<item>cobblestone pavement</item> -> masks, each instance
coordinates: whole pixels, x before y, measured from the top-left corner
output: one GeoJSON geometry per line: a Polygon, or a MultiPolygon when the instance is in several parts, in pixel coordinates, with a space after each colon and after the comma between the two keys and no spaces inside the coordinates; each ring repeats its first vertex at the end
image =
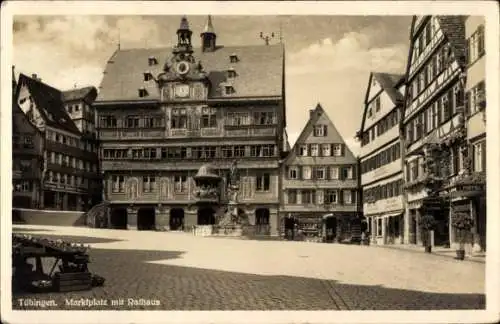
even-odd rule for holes
{"type": "Polygon", "coordinates": [[[484,284],[484,264],[460,261],[397,250],[345,245],[298,242],[262,241],[194,237],[183,233],[170,233],[31,226],[17,226],[13,231],[61,238],[92,245],[90,271],[106,278],[105,285],[85,292],[42,294],[27,294],[15,292],[13,298],[13,309],[42,309],[38,307],[20,305],[20,298],[30,301],[55,301],[58,307],[48,306],[44,309],[97,309],[200,310],[392,310],[471,309],[485,309],[484,284]],[[77,304],[81,299],[91,302],[107,301],[107,306],[69,306],[64,303],[72,298],[77,304]],[[111,306],[111,301],[123,299],[124,305],[111,306]],[[160,305],[147,305],[154,302],[160,305]]]}

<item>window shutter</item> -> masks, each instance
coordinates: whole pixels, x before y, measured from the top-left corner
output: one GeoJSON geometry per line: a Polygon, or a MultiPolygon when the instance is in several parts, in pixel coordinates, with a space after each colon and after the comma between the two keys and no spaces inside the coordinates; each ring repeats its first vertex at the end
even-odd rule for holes
{"type": "Polygon", "coordinates": [[[345,144],[340,144],[341,148],[341,156],[345,156],[345,144]]]}
{"type": "Polygon", "coordinates": [[[480,144],[481,146],[481,150],[482,156],[481,154],[482,171],[485,172],[486,172],[486,154],[487,156],[486,149],[486,140],[485,140],[480,144]]]}
{"type": "Polygon", "coordinates": [[[344,174],[343,176],[344,167],[342,166],[340,166],[338,170],[339,170],[339,172],[338,176],[339,180],[344,180],[344,174]]]}
{"type": "Polygon", "coordinates": [[[307,156],[311,156],[312,155],[311,152],[311,144],[306,144],[307,150],[307,156]]]}
{"type": "Polygon", "coordinates": [[[302,169],[303,167],[301,166],[297,166],[297,179],[303,179],[302,176],[302,172],[303,174],[302,169]]]}
{"type": "Polygon", "coordinates": [[[327,135],[327,129],[328,129],[327,125],[323,125],[324,130],[323,128],[323,130],[325,138],[327,135]]]}
{"type": "Polygon", "coordinates": [[[339,204],[343,204],[344,203],[343,190],[338,190],[338,202],[339,204]]]}

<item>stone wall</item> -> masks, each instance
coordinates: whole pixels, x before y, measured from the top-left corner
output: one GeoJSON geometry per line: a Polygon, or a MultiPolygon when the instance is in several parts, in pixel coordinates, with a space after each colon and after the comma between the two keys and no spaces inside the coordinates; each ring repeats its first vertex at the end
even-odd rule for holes
{"type": "Polygon", "coordinates": [[[84,217],[84,212],[74,211],[58,211],[29,209],[25,209],[13,208],[13,212],[15,212],[20,216],[21,223],[29,225],[39,225],[62,226],[82,226],[83,222],[81,220],[82,217],[84,217]]]}

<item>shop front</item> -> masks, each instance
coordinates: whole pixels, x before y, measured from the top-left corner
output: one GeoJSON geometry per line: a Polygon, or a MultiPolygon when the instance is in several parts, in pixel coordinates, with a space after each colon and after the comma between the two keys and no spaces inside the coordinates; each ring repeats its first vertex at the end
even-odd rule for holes
{"type": "MultiPolygon", "coordinates": [[[[453,213],[466,213],[473,219],[473,227],[471,230],[472,240],[466,244],[465,249],[467,254],[482,252],[486,251],[486,191],[485,184],[478,182],[474,183],[467,180],[458,180],[454,185],[449,188],[449,195],[451,200],[450,207],[451,207],[450,216],[451,218],[453,213]]],[[[455,247],[458,243],[456,230],[450,226],[449,231],[450,229],[451,242],[455,247]]]]}

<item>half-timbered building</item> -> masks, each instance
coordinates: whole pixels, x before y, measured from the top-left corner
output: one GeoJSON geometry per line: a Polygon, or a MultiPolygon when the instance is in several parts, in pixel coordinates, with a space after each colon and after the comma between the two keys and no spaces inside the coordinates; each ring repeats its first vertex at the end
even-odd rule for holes
{"type": "Polygon", "coordinates": [[[360,145],[360,174],[363,193],[363,211],[366,218],[372,243],[383,244],[403,243],[404,206],[403,199],[403,178],[401,154],[402,149],[400,140],[399,123],[403,109],[404,75],[375,72],[371,72],[369,78],[364,103],[364,111],[360,130],[357,135],[360,145]]]}

